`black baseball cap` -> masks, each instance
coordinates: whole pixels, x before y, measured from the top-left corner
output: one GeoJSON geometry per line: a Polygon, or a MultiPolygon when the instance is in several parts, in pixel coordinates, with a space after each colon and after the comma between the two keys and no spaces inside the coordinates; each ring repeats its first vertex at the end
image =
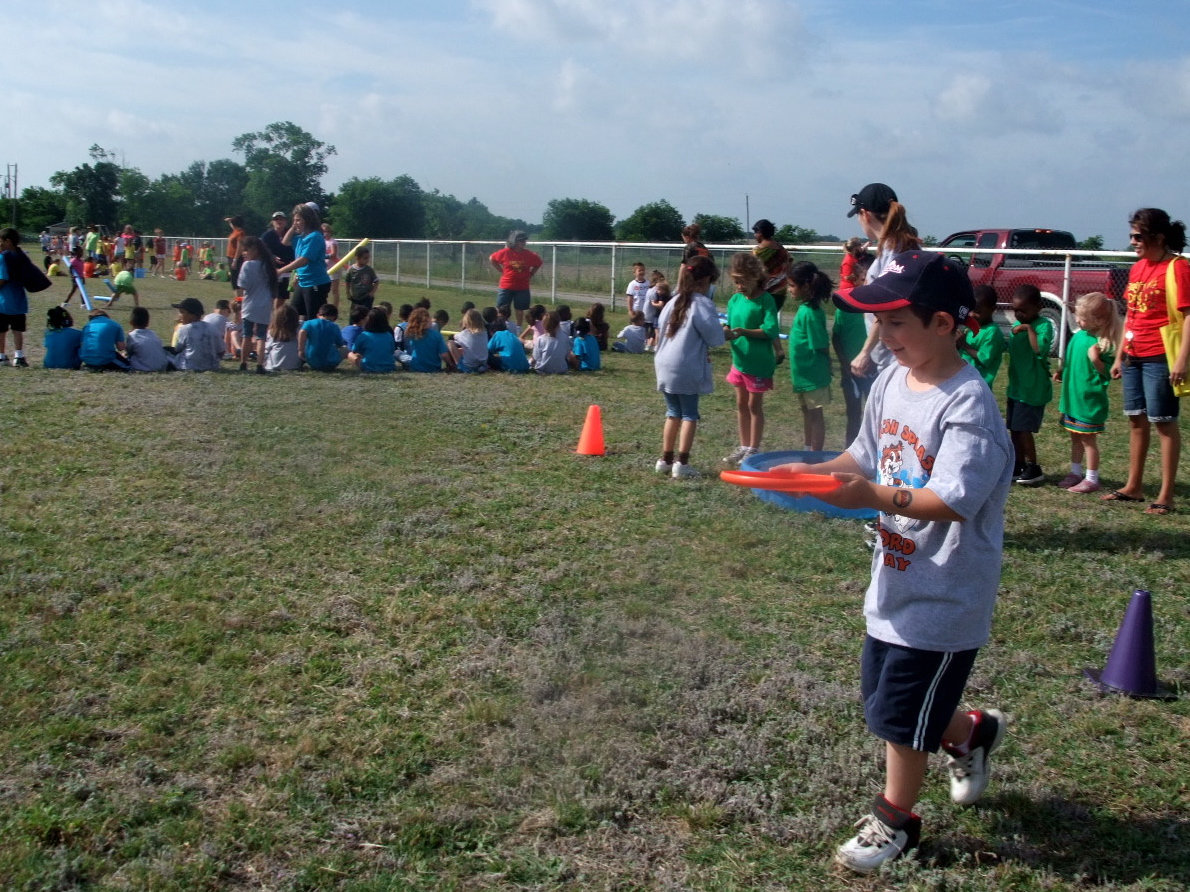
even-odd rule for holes
{"type": "Polygon", "coordinates": [[[892,202],[898,200],[896,193],[892,188],[882,183],[871,183],[862,188],[859,192],[852,195],[850,200],[851,208],[847,216],[854,216],[862,209],[881,216],[886,215],[892,202]]]}
{"type": "Polygon", "coordinates": [[[966,271],[941,254],[922,250],[911,250],[894,255],[877,278],[865,285],[834,295],[834,303],[843,310],[853,312],[878,312],[918,306],[950,314],[958,325],[966,325],[973,333],[979,330],[972,285],[966,271]]]}
{"type": "Polygon", "coordinates": [[[192,315],[201,317],[204,313],[204,308],[202,303],[197,298],[189,297],[181,300],[180,302],[171,304],[171,308],[182,310],[192,315]]]}

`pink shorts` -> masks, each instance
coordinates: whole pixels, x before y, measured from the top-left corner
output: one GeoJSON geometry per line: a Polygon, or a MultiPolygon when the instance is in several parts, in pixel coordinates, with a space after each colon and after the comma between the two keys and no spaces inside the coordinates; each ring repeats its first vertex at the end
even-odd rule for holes
{"type": "Polygon", "coordinates": [[[749,393],[763,393],[773,389],[773,378],[763,378],[744,373],[733,366],[724,380],[735,387],[744,387],[749,393]]]}

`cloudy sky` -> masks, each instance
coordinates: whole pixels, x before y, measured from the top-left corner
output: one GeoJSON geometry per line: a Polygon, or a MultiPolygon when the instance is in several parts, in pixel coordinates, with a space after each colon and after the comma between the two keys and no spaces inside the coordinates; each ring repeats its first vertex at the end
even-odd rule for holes
{"type": "Polygon", "coordinates": [[[538,222],[550,198],[598,200],[621,219],[643,203],[666,198],[688,219],[699,212],[801,225],[845,237],[857,233],[845,217],[850,194],[873,179],[893,185],[921,232],[938,236],[976,226],[1045,226],[1104,236],[1108,247],[1125,247],[1129,212],[1150,204],[1190,220],[1190,30],[1184,3],[1016,0],[982,4],[931,0],[854,4],[823,0],[367,0],[339,2],[47,0],[8,14],[3,52],[9,122],[0,138],[0,161],[19,165],[20,186],[47,185],[51,173],[87,161],[87,147],[96,142],[151,177],[232,154],[234,137],[288,119],[338,149],[323,185],[332,191],[351,177],[411,175],[425,189],[481,199],[495,213],[538,222]]]}

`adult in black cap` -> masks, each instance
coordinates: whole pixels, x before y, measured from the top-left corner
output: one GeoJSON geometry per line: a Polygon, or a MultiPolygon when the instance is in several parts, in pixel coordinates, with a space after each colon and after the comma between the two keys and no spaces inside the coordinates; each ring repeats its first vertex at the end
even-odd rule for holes
{"type": "MultiPolygon", "coordinates": [[[[260,238],[275,266],[279,268],[292,262],[296,258],[292,245],[284,244],[282,240],[289,227],[289,217],[284,211],[275,211],[271,217],[270,226],[261,234],[260,238]]],[[[288,299],[290,276],[278,277],[278,287],[275,296],[274,307],[288,299]]]]}
{"type": "MultiPolygon", "coordinates": [[[[847,216],[856,217],[867,238],[877,244],[877,256],[868,271],[866,282],[870,282],[879,277],[895,254],[920,247],[921,243],[916,231],[908,222],[905,209],[892,188],[882,183],[870,183],[851,196],[851,207],[847,216]]],[[[873,317],[867,315],[868,335],[864,345],[851,363],[852,374],[862,377],[870,376],[892,362],[892,354],[880,344],[873,317]]]]}

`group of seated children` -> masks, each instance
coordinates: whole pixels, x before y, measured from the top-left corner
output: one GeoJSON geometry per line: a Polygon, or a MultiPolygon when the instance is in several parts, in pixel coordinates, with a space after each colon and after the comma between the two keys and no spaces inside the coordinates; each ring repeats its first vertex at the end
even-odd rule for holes
{"type": "Polygon", "coordinates": [[[203,305],[194,298],[187,298],[172,306],[178,310],[178,322],[171,345],[164,345],[159,336],[149,328],[150,314],[145,307],[133,307],[128,334],[104,309],[93,309],[86,325],[80,330],[74,328],[74,320],[66,307],[54,306],[47,311],[44,367],[49,368],[78,369],[83,368],[96,371],[161,372],[175,369],[201,371],[217,369],[223,354],[223,344],[212,327],[203,321],[203,305]]]}
{"type": "MultiPolygon", "coordinates": [[[[372,307],[354,302],[348,325],[339,328],[337,307],[324,303],[316,318],[302,322],[291,304],[281,303],[273,311],[262,351],[244,352],[259,340],[244,342],[244,327],[231,300],[220,299],[210,314],[196,298],[186,298],[171,306],[179,312],[171,344],[165,345],[149,327],[149,311],[143,307],[134,307],[128,334],[104,309],[92,310],[87,325],[79,332],[65,306],[51,308],[47,314],[45,367],[123,371],[216,370],[224,358],[255,358],[257,373],[298,370],[304,366],[324,372],[338,368],[345,360],[364,373],[390,373],[400,367],[413,372],[457,371],[474,374],[490,370],[547,374],[599,370],[609,331],[602,304],[593,304],[586,317],[573,320],[568,306],[549,311],[540,304],[530,310],[531,322],[522,333],[502,308],[488,307],[481,311],[465,303],[461,329],[448,332],[449,315],[441,309],[431,316],[429,300],[400,307],[396,324],[391,321],[392,305],[384,301],[372,307]]],[[[644,352],[645,334],[639,318],[623,330],[612,349],[636,353],[644,352]]]]}

